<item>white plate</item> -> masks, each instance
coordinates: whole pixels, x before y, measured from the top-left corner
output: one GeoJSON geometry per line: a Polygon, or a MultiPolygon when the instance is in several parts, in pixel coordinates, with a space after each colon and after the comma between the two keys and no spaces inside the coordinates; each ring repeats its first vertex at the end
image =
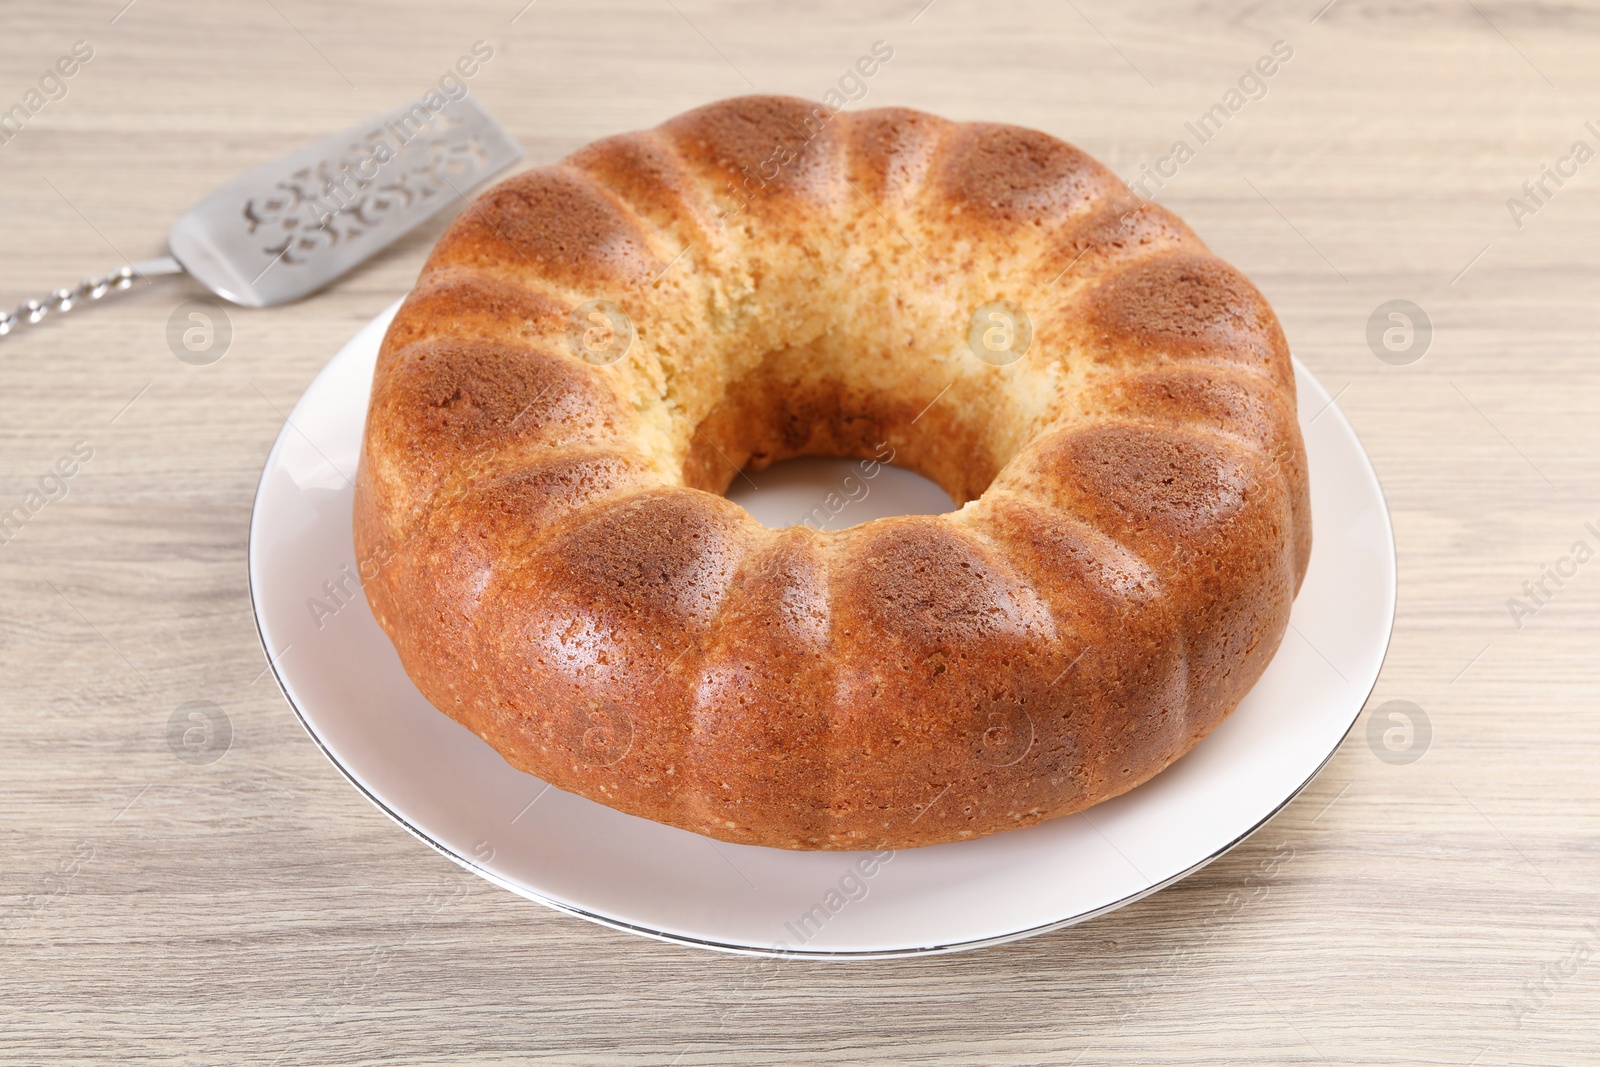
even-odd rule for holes
{"type": "MultiPolygon", "coordinates": [[[[1315,548],[1285,639],[1262,679],[1231,717],[1183,759],[1142,787],[1080,815],[968,842],[901,851],[878,863],[865,853],[803,853],[727,844],[616,812],[514,770],[482,740],[429,705],[409,680],[351,578],[356,568],[351,531],[352,487],[375,356],[394,306],[354,337],[307,388],[269,455],[256,497],[249,542],[250,587],[260,633],[282,689],[315,742],[372,801],[422,840],[499,886],[560,910],[647,936],[738,952],[848,958],[944,952],[1003,942],[1071,924],[1122,906],[1191,873],[1242,840],[1299,793],[1338,747],[1375,684],[1389,640],[1397,591],[1392,530],[1378,482],[1359,441],[1323,387],[1297,363],[1301,421],[1310,459],[1315,548]]],[[[914,480],[874,482],[872,507],[927,509],[914,480]]]]}

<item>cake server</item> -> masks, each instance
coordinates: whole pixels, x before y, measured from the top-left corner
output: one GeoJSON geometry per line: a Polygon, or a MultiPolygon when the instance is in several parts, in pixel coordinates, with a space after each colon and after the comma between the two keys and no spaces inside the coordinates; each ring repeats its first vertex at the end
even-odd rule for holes
{"type": "Polygon", "coordinates": [[[15,312],[0,312],[0,336],[154,277],[185,272],[226,300],[249,307],[274,306],[306,296],[343,274],[445,208],[465,202],[469,189],[522,158],[522,151],[504,128],[470,95],[450,100],[435,92],[257,168],[213,191],[173,224],[168,236],[168,255],[115,268],[103,276],[85,278],[75,289],[57,288],[46,299],[25,301],[15,312]]]}

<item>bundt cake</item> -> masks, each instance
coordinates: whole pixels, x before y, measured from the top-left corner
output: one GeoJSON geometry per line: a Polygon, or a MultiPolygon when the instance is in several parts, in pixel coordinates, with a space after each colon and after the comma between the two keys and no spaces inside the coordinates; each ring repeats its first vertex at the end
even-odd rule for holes
{"type": "Polygon", "coordinates": [[[1017,126],[952,122],[903,108],[838,113],[798,99],[758,96],[715,103],[647,131],[612,137],[488,189],[445,232],[388,331],[376,366],[353,512],[356,546],[368,602],[420,692],[526,773],[616,809],[728,841],[796,849],[900,848],[971,838],[1074,813],[1132,788],[1168,766],[1227,716],[1264,670],[1283,634],[1311,547],[1307,476],[1286,339],[1263,296],[1167,210],[1136,198],[1111,172],[1068,143],[1017,126]],[[874,520],[842,531],[764,527],[722,495],[733,478],[796,456],[886,457],[942,485],[957,511],[874,520]]]}

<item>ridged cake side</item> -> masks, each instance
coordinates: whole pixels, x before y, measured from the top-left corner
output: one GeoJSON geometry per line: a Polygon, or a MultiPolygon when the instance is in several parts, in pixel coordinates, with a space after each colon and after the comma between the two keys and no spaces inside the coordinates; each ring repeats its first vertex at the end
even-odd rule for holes
{"type": "Polygon", "coordinates": [[[1074,812],[1133,787],[1172,763],[1227,715],[1260,675],[1282,636],[1311,545],[1306,473],[1287,346],[1265,299],[1165,209],[1135,199],[1111,173],[1075,148],[1033,130],[947,121],[901,108],[839,114],[790,98],[748,97],[709,106],[643,132],[608,139],[491,188],[442,237],[380,351],[357,488],[355,533],[369,602],[421,692],[527,772],[618,809],[731,841],[804,849],[898,848],[974,837],[1074,812]],[[803,526],[769,531],[720,495],[734,477],[800,454],[889,458],[942,484],[961,507],[949,515],[882,519],[831,534],[803,526]],[[999,300],[1025,310],[1034,338],[1024,357],[1003,367],[977,359],[967,344],[974,309],[999,300]],[[636,337],[619,362],[592,366],[567,343],[574,309],[598,299],[623,309],[636,337]]]}

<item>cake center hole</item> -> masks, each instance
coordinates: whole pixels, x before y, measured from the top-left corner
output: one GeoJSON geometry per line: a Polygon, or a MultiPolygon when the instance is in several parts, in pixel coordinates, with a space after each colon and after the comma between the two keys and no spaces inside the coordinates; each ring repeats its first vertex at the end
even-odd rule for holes
{"type": "Polygon", "coordinates": [[[877,518],[900,515],[940,514],[955,510],[951,497],[935,483],[915,472],[872,459],[803,457],[779,462],[758,472],[737,474],[725,493],[728,499],[743,507],[767,529],[806,524],[822,530],[837,531],[877,518]]]}

